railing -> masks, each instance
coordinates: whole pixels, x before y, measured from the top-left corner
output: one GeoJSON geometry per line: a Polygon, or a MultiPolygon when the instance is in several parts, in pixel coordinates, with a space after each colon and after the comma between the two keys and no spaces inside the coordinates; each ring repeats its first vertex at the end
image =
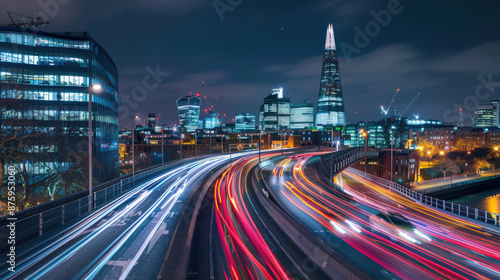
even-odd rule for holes
{"type": "Polygon", "coordinates": [[[450,202],[425,195],[420,192],[413,191],[401,185],[370,174],[366,174],[359,170],[349,167],[347,170],[352,173],[364,177],[369,180],[383,186],[387,187],[391,190],[394,190],[408,197],[427,205],[453,213],[487,223],[497,226],[500,224],[499,215],[496,213],[489,212],[485,210],[462,205],[456,203],[450,202]]]}
{"type": "Polygon", "coordinates": [[[478,182],[483,182],[487,181],[496,180],[500,177],[500,175],[494,175],[496,176],[485,177],[463,181],[446,185],[425,189],[419,190],[417,192],[424,194],[432,193],[438,191],[454,188],[461,186],[472,184],[478,182]]]}

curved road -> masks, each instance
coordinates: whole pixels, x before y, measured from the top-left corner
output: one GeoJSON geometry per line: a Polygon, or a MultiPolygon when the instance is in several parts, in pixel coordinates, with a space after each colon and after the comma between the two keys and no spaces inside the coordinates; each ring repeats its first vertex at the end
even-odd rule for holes
{"type": "Polygon", "coordinates": [[[180,215],[190,194],[214,170],[229,162],[229,156],[224,155],[200,159],[194,162],[177,164],[169,171],[148,181],[116,200],[102,208],[60,233],[56,239],[48,244],[36,246],[18,256],[15,275],[5,269],[0,276],[3,279],[156,279],[171,238],[171,233],[179,221],[180,215]]]}
{"type": "Polygon", "coordinates": [[[293,217],[305,227],[322,239],[333,249],[347,260],[372,276],[376,279],[500,279],[500,233],[486,225],[450,214],[421,204],[398,193],[392,192],[355,174],[345,171],[334,179],[342,188],[330,187],[317,172],[318,152],[288,157],[261,171],[271,189],[272,193],[293,217]],[[414,228],[407,230],[401,230],[396,226],[385,226],[376,215],[381,212],[399,213],[408,219],[414,228]]]}

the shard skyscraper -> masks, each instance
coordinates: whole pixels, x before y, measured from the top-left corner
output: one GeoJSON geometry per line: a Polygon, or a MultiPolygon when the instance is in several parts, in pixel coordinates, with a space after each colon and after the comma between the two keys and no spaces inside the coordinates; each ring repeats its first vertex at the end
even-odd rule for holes
{"type": "Polygon", "coordinates": [[[327,127],[345,125],[346,121],[340,76],[339,65],[334,36],[333,26],[329,24],[327,32],[325,50],[321,77],[320,88],[316,118],[316,126],[320,131],[327,127]]]}

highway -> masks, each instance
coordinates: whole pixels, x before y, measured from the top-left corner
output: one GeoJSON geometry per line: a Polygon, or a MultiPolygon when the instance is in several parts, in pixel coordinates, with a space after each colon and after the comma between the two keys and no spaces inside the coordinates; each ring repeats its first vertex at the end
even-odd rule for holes
{"type": "MultiPolygon", "coordinates": [[[[287,236],[276,224],[258,201],[256,194],[257,190],[251,169],[258,164],[258,156],[247,156],[237,161],[218,178],[210,190],[209,200],[211,203],[206,205],[205,210],[201,211],[197,221],[197,227],[191,251],[191,261],[188,271],[188,279],[329,279],[287,236]]],[[[278,154],[263,156],[264,160],[278,154]]]]}
{"type": "MultiPolygon", "coordinates": [[[[230,161],[228,154],[200,159],[189,163],[184,162],[173,166],[171,170],[146,182],[123,196],[102,208],[95,211],[84,219],[61,232],[54,241],[36,246],[18,255],[15,275],[3,269],[0,278],[7,279],[156,279],[171,238],[171,234],[179,220],[181,212],[190,194],[213,171],[230,161]]],[[[240,153],[241,156],[249,153],[240,153]]]]}
{"type": "Polygon", "coordinates": [[[345,259],[376,279],[500,279],[500,231],[489,226],[423,205],[416,201],[378,185],[350,172],[344,172],[334,179],[342,188],[331,187],[317,172],[318,153],[309,153],[289,157],[278,161],[261,171],[277,201],[301,224],[320,238],[345,259]],[[386,223],[382,217],[388,216],[393,223],[386,223]]]}

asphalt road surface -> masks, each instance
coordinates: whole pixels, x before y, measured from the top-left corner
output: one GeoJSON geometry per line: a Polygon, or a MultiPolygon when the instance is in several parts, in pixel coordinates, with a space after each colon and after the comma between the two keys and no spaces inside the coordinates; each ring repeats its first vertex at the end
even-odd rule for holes
{"type": "Polygon", "coordinates": [[[318,153],[310,153],[291,157],[278,161],[274,165],[261,170],[273,193],[292,216],[347,260],[376,279],[500,279],[500,233],[497,228],[430,207],[392,191],[351,172],[344,172],[335,178],[340,188],[332,186],[317,173],[318,153]],[[390,222],[383,220],[384,214],[389,216],[390,222]]]}

